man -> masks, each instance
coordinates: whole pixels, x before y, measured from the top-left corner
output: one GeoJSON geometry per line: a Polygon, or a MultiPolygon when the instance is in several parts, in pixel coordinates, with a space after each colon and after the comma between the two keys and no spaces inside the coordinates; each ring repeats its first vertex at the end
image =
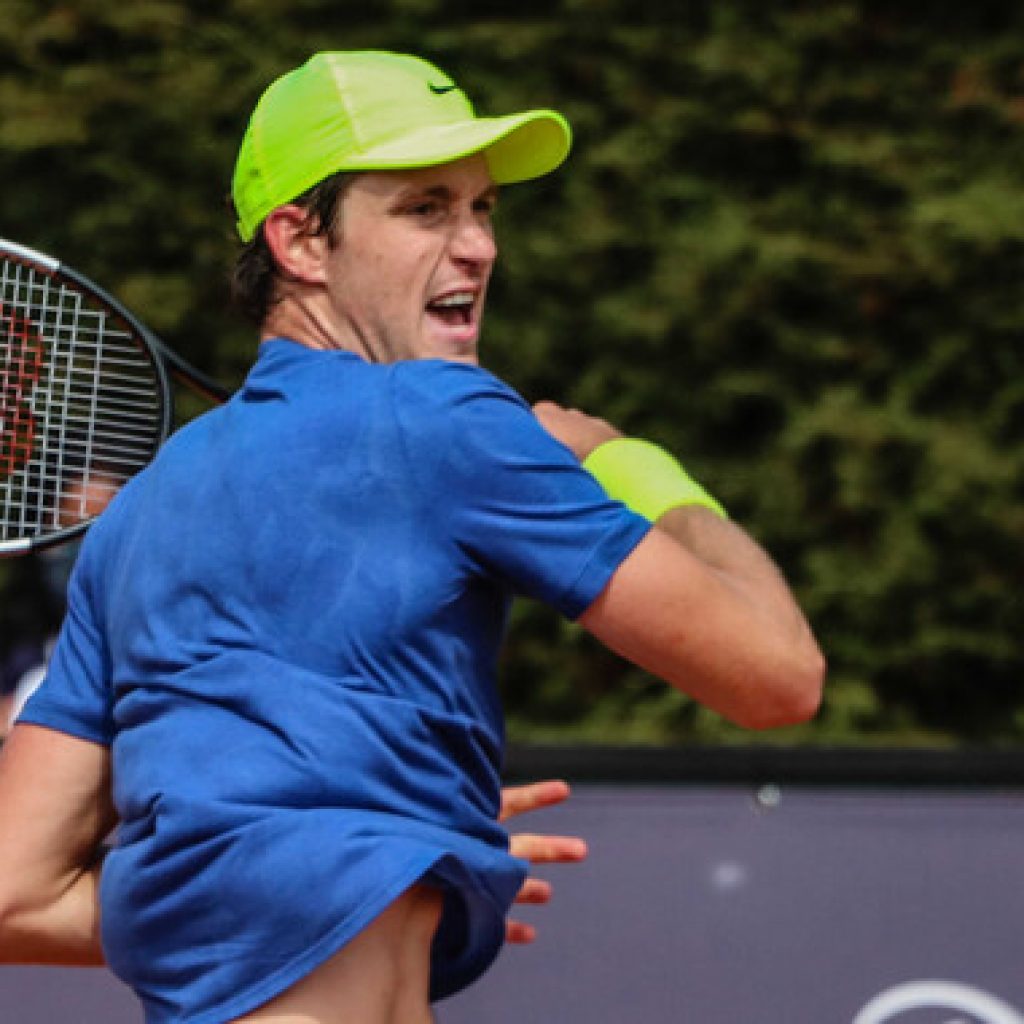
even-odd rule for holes
{"type": "Polygon", "coordinates": [[[808,628],[776,568],[669,455],[594,418],[547,403],[534,410],[477,364],[481,323],[496,247],[491,221],[499,186],[552,171],[569,151],[568,125],[550,110],[479,119],[451,78],[418,58],[379,53],[319,54],[269,87],[252,115],[237,163],[232,193],[244,242],[237,287],[260,323],[260,357],[237,397],[175,435],[152,466],[129,484],[90,532],[71,586],[69,612],[47,681],[22,713],[0,776],[0,805],[41,763],[51,785],[31,790],[0,825],[19,824],[31,837],[0,851],[0,877],[31,876],[5,902],[7,948],[16,936],[41,961],[97,957],[97,887],[102,880],[103,954],[144,1001],[148,1021],[412,1024],[431,1020],[430,1001],[460,989],[484,971],[502,944],[505,914],[524,877],[497,823],[502,729],[493,672],[512,593],[540,598],[582,624],[616,651],[745,726],[766,727],[808,717],[818,703],[824,665],[808,628]],[[112,824],[111,779],[121,834],[101,871],[87,867],[98,837],[112,824]]]}

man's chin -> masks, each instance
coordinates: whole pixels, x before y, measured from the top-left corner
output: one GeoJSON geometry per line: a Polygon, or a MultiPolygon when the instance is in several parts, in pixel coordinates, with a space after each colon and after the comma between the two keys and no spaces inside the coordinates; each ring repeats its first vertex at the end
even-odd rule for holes
{"type": "Polygon", "coordinates": [[[456,328],[447,327],[432,331],[425,347],[430,354],[427,358],[437,358],[474,365],[478,365],[478,328],[474,325],[456,328]]]}

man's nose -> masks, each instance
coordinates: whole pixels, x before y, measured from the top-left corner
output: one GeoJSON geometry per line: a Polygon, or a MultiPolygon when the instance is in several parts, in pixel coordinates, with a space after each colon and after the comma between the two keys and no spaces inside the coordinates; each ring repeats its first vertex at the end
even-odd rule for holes
{"type": "Polygon", "coordinates": [[[497,249],[492,226],[489,222],[482,222],[477,216],[467,216],[459,222],[452,241],[452,254],[454,259],[482,263],[493,262],[497,254],[497,249]]]}

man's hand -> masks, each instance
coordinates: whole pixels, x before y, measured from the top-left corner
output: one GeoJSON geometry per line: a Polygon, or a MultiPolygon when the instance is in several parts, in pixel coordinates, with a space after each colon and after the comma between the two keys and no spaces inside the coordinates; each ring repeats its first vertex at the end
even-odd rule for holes
{"type": "Polygon", "coordinates": [[[571,449],[581,462],[596,448],[607,441],[622,436],[621,432],[605,420],[587,414],[575,409],[566,409],[551,401],[540,401],[533,406],[533,410],[543,427],[558,440],[571,449]]]}
{"type": "MultiPolygon", "coordinates": [[[[582,861],[587,855],[586,843],[579,837],[524,833],[510,835],[510,850],[514,856],[527,860],[532,864],[571,863],[582,861]]],[[[561,780],[547,780],[541,782],[503,789],[499,820],[503,822],[517,815],[562,803],[570,796],[569,786],[561,780]]],[[[544,880],[527,877],[515,901],[521,904],[545,904],[551,899],[552,886],[544,880]]],[[[531,943],[536,936],[536,929],[526,923],[509,919],[507,923],[506,938],[509,943],[531,943]]]]}

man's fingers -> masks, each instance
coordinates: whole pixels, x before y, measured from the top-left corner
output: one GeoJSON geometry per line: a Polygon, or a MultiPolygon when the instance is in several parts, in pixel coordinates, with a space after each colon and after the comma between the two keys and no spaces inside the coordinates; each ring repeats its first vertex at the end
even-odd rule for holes
{"type": "Polygon", "coordinates": [[[622,436],[620,431],[608,422],[575,409],[567,409],[549,401],[540,401],[533,406],[533,410],[541,424],[549,433],[572,450],[582,462],[595,448],[609,440],[622,436]]]}
{"type": "Polygon", "coordinates": [[[528,924],[510,919],[506,923],[506,941],[512,944],[527,944],[533,942],[536,937],[536,929],[528,924]]]}
{"type": "Polygon", "coordinates": [[[542,905],[547,903],[551,900],[553,891],[550,883],[540,879],[530,877],[524,882],[515,899],[516,904],[535,905],[542,905]]]}
{"type": "MultiPolygon", "coordinates": [[[[580,837],[527,833],[518,833],[510,836],[510,853],[533,864],[573,863],[583,860],[587,855],[587,845],[580,837]]],[[[502,790],[500,820],[504,821],[521,814],[562,803],[570,796],[570,787],[563,780],[546,780],[526,785],[507,787],[502,790]]],[[[552,897],[552,887],[547,881],[527,876],[516,898],[516,903],[539,905],[547,903],[552,897]]],[[[506,941],[512,944],[529,944],[536,938],[536,928],[523,922],[510,919],[506,923],[506,941]]]]}
{"type": "Polygon", "coordinates": [[[534,864],[557,863],[571,863],[581,861],[586,858],[588,851],[587,845],[582,838],[570,836],[559,836],[520,833],[510,836],[510,851],[513,856],[526,860],[534,864]]]}
{"type": "Polygon", "coordinates": [[[498,821],[505,821],[511,817],[564,802],[570,796],[570,789],[567,783],[561,780],[544,780],[544,781],[518,786],[505,787],[502,791],[501,807],[498,821]]]}

